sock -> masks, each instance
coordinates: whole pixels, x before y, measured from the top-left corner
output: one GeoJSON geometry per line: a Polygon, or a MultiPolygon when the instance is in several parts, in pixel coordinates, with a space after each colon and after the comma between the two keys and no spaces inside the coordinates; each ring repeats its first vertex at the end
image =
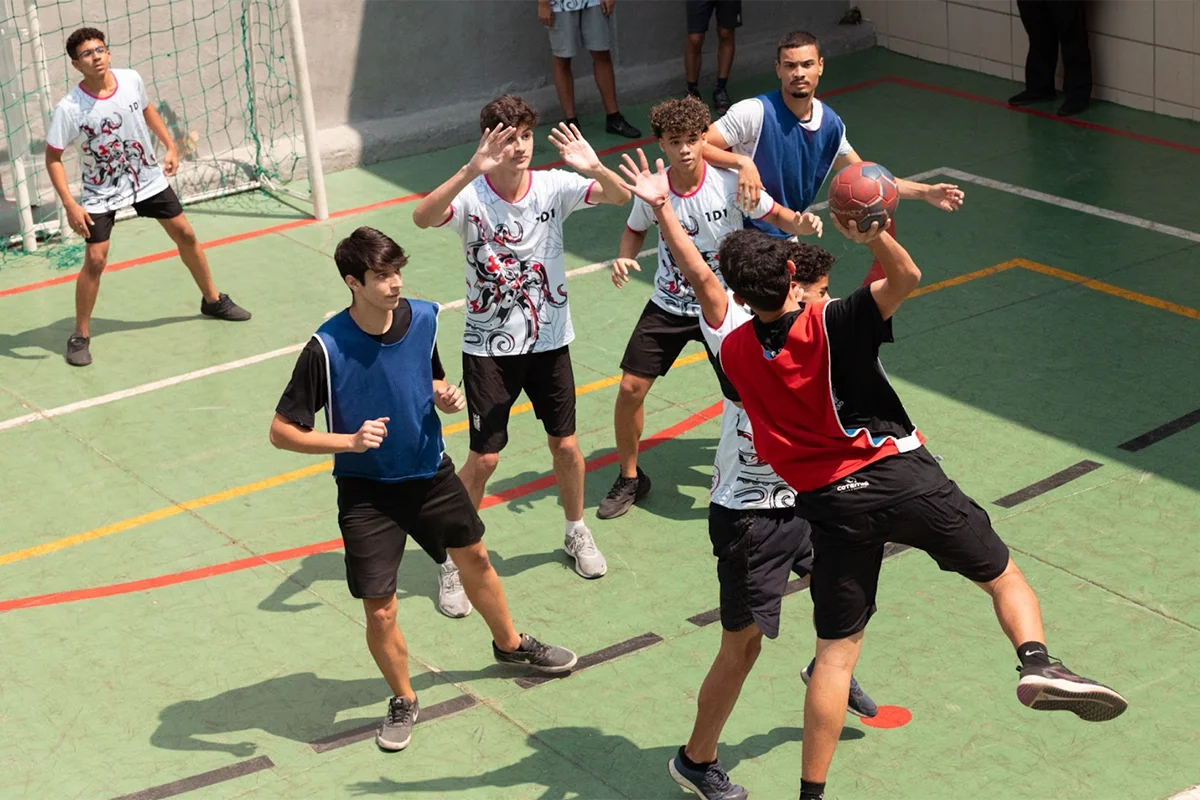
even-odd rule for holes
{"type": "Polygon", "coordinates": [[[694,762],[686,756],[685,746],[681,746],[679,750],[679,756],[680,760],[685,767],[692,770],[704,771],[715,762],[694,762]]]}
{"type": "Polygon", "coordinates": [[[687,88],[688,94],[693,95],[698,95],[699,93],[698,82],[687,82],[687,88]]]}
{"type": "Polygon", "coordinates": [[[1023,666],[1037,665],[1040,666],[1048,666],[1050,662],[1045,643],[1034,641],[1022,643],[1017,649],[1017,654],[1023,666]]]}
{"type": "Polygon", "coordinates": [[[726,89],[728,78],[722,78],[718,77],[716,84],[716,89],[722,90],[726,89]]]}
{"type": "Polygon", "coordinates": [[[585,525],[582,519],[577,521],[566,521],[565,533],[569,535],[571,533],[578,527],[585,525]]]}
{"type": "Polygon", "coordinates": [[[576,117],[570,117],[565,120],[569,127],[571,125],[579,126],[579,119],[576,117]]]}
{"type": "Polygon", "coordinates": [[[818,783],[808,781],[802,779],[801,784],[800,800],[823,800],[824,796],[825,782],[818,783]]]}
{"type": "Polygon", "coordinates": [[[610,123],[617,122],[623,120],[622,114],[618,111],[613,113],[606,115],[606,121],[610,123]]]}
{"type": "MultiPolygon", "coordinates": [[[[870,285],[873,281],[884,278],[885,274],[879,260],[875,258],[867,275],[863,281],[862,286],[870,285]]],[[[895,238],[895,231],[894,220],[890,220],[885,231],[895,238]]]]}

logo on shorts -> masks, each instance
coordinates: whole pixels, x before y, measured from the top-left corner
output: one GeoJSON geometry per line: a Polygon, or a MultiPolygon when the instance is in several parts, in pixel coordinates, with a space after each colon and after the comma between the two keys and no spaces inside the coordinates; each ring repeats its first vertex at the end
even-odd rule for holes
{"type": "Polygon", "coordinates": [[[479,413],[473,413],[472,416],[472,424],[473,428],[477,431],[481,431],[481,419],[479,413]]]}
{"type": "Polygon", "coordinates": [[[854,491],[859,489],[866,488],[870,486],[869,482],[868,482],[851,477],[846,479],[843,483],[837,486],[836,491],[839,492],[854,491]]]}

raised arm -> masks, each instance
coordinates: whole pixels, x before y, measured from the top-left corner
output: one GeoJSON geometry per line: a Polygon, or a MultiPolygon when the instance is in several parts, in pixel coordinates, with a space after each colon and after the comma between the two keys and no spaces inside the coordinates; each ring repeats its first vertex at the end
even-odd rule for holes
{"type": "Polygon", "coordinates": [[[623,157],[623,163],[618,167],[627,180],[625,186],[653,209],[659,224],[660,235],[667,244],[677,267],[692,287],[699,303],[706,322],[712,327],[717,328],[724,322],[728,306],[728,298],[725,290],[680,223],[669,201],[670,187],[662,159],[656,161],[657,173],[651,173],[644,152],[639,148],[637,152],[640,164],[639,170],[627,153],[623,157]]]}
{"type": "Polygon", "coordinates": [[[579,173],[596,181],[599,185],[598,190],[592,192],[589,197],[592,202],[623,205],[631,200],[631,195],[617,174],[603,165],[592,147],[573,124],[560,123],[558,127],[551,130],[550,141],[557,147],[565,164],[579,173]]]}
{"type": "Polygon", "coordinates": [[[477,150],[468,163],[424,198],[413,211],[413,221],[418,227],[423,229],[444,224],[448,220],[451,204],[456,196],[475,179],[498,165],[502,159],[504,150],[516,130],[501,123],[493,130],[485,130],[480,140],[477,150]]]}
{"type": "MultiPolygon", "coordinates": [[[[941,210],[954,211],[961,207],[965,199],[965,194],[957,185],[944,183],[934,184],[927,184],[896,177],[900,199],[920,199],[941,210]]],[[[834,172],[839,171],[845,167],[864,160],[854,150],[850,150],[847,154],[839,156],[834,160],[834,172]]]]}
{"type": "Polygon", "coordinates": [[[917,287],[921,278],[921,272],[907,251],[889,234],[879,228],[878,222],[872,223],[870,231],[863,233],[854,228],[842,225],[836,217],[832,217],[832,224],[846,237],[858,243],[866,244],[881,265],[885,277],[872,282],[870,290],[883,320],[891,319],[902,303],[917,287]]]}

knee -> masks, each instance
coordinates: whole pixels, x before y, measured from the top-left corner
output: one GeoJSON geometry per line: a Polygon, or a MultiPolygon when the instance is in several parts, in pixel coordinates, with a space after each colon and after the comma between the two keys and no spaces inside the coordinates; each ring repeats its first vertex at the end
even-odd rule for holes
{"type": "Polygon", "coordinates": [[[486,548],[482,542],[477,542],[471,545],[460,548],[448,548],[447,552],[460,571],[469,574],[478,574],[491,568],[489,556],[486,548]]]}
{"type": "Polygon", "coordinates": [[[548,437],[548,445],[552,455],[555,460],[573,460],[577,457],[582,458],[582,455],[579,449],[577,437],[573,435],[565,437],[556,437],[552,436],[548,437]]]}
{"type": "Polygon", "coordinates": [[[748,672],[754,665],[762,650],[762,633],[757,631],[747,636],[735,637],[728,637],[722,644],[720,655],[731,666],[744,673],[748,672]]]}
{"type": "Polygon", "coordinates": [[[87,273],[90,277],[97,278],[101,275],[106,266],[107,260],[106,256],[88,254],[85,258],[82,268],[83,272],[87,273]]]}
{"type": "Polygon", "coordinates": [[[705,40],[705,33],[690,33],[688,36],[688,48],[695,52],[700,51],[705,40]]]}
{"type": "Polygon", "coordinates": [[[653,382],[645,378],[626,372],[623,376],[619,388],[619,396],[626,401],[641,405],[653,382]]]}
{"type": "Polygon", "coordinates": [[[192,248],[196,247],[198,243],[198,239],[193,229],[189,227],[185,229],[173,231],[172,236],[173,241],[181,248],[192,248]]]}
{"type": "Polygon", "coordinates": [[[722,44],[732,44],[735,39],[735,30],[731,29],[718,27],[718,31],[719,39],[722,44]]]}
{"type": "Polygon", "coordinates": [[[470,454],[470,460],[473,464],[475,469],[486,476],[490,476],[497,468],[499,461],[499,453],[476,453],[472,451],[470,454]]]}
{"type": "Polygon", "coordinates": [[[607,64],[611,62],[611,56],[609,51],[604,50],[602,51],[590,51],[594,64],[607,64]]]}
{"type": "Polygon", "coordinates": [[[393,596],[385,600],[379,599],[372,599],[364,600],[368,629],[374,632],[385,631],[396,625],[397,603],[396,598],[393,596]]]}

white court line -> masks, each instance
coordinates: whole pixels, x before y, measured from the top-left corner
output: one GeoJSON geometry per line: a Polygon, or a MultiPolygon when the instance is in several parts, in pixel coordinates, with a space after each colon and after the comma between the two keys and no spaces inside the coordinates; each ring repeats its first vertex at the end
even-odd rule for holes
{"type": "Polygon", "coordinates": [[[1169,800],[1200,800],[1200,785],[1192,787],[1189,789],[1172,796],[1169,800]]]}
{"type": "MultiPolygon", "coordinates": [[[[302,343],[140,385],[93,398],[0,421],[0,431],[17,428],[39,421],[62,416],[210,376],[259,363],[279,357],[300,352],[307,343],[302,343]]],[[[610,267],[612,260],[590,264],[567,272],[568,277],[583,275],[610,267]]],[[[461,308],[465,303],[465,299],[460,299],[439,305],[442,311],[461,308]]],[[[656,253],[657,248],[640,251],[636,256],[640,258],[656,253]]],[[[327,319],[336,312],[325,315],[327,319]]]]}

